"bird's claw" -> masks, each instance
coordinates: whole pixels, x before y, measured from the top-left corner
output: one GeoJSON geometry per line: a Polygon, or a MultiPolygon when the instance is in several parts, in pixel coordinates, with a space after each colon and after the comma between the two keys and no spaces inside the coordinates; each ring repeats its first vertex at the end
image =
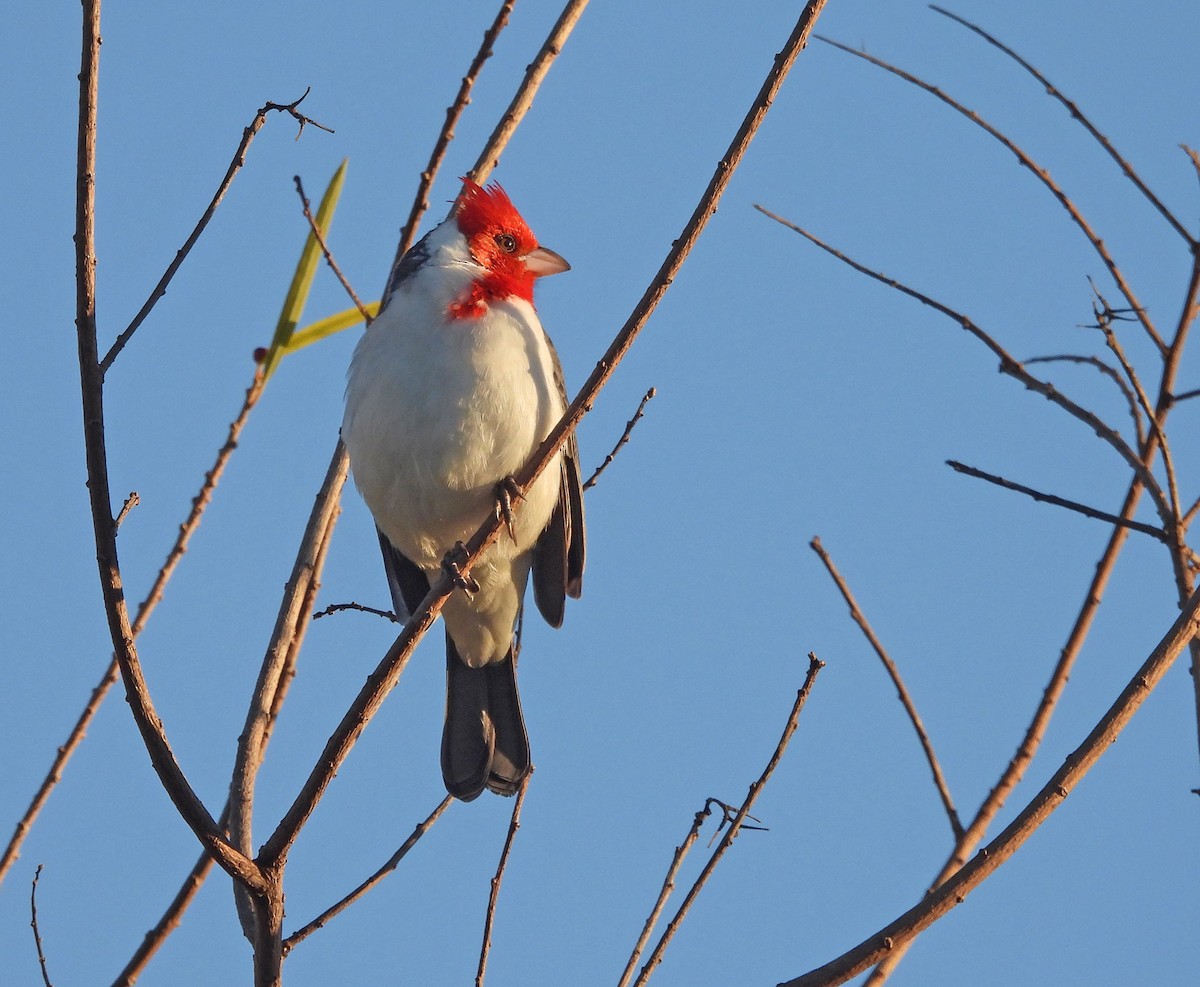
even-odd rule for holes
{"type": "Polygon", "coordinates": [[[518,501],[526,499],[522,488],[512,476],[507,476],[498,483],[496,489],[496,505],[495,512],[498,519],[502,520],[510,537],[514,543],[517,541],[512,510],[514,499],[518,501]]]}
{"type": "Polygon", "coordinates": [[[442,561],[443,570],[449,575],[455,587],[463,591],[470,599],[480,588],[478,582],[469,574],[464,574],[461,567],[466,563],[467,553],[463,543],[459,540],[452,549],[447,552],[442,561]]]}

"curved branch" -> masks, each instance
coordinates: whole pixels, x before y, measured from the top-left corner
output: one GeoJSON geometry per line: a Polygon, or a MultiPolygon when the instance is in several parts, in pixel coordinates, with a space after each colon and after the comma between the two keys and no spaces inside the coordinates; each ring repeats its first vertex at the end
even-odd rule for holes
{"type": "Polygon", "coordinates": [[[1115,148],[1106,136],[1099,131],[1073,100],[1069,99],[1035,67],[1012,49],[974,23],[936,4],[931,4],[930,9],[964,26],[1016,62],[1039,82],[1045,89],[1046,93],[1064,106],[1072,118],[1079,122],[1113,160],[1127,177],[1168,223],[1189,245],[1195,247],[1197,242],[1172,213],[1141,179],[1132,167],[1115,148]]]}
{"type": "Polygon", "coordinates": [[[76,321],[88,486],[99,574],[110,632],[132,712],[154,767],[175,806],[202,844],[235,879],[257,891],[267,889],[264,876],[254,863],[231,846],[186,779],[173,754],[151,700],[141,667],[125,600],[116,543],[116,529],[112,512],[104,428],[103,373],[98,357],[96,323],[95,172],[100,34],[100,0],[84,0],[83,34],[80,83],[75,250],[76,254],[76,321]]]}
{"type": "Polygon", "coordinates": [[[862,59],[924,90],[954,109],[982,129],[1015,155],[1020,163],[1039,179],[1063,207],[1094,248],[1146,333],[1153,341],[1161,353],[1165,353],[1166,345],[1102,240],[1093,230],[1074,203],[1051,177],[1048,171],[1040,166],[1014,142],[980,116],[938,88],[905,71],[881,59],[828,38],[820,37],[822,41],[838,49],[862,59]]]}
{"type": "Polygon", "coordinates": [[[856,623],[883,664],[915,731],[924,752],[956,842],[961,840],[964,832],[962,824],[934,749],[920,716],[895,663],[891,658],[860,609],[849,587],[817,536],[808,543],[821,560],[849,608],[852,620],[856,623]]]}

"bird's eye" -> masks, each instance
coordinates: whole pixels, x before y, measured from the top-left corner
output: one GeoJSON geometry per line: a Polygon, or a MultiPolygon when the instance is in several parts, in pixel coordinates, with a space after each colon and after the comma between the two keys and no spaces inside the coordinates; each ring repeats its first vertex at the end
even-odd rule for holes
{"type": "Polygon", "coordinates": [[[497,235],[493,238],[497,244],[505,253],[510,254],[514,253],[517,248],[517,241],[515,237],[509,234],[502,233],[497,235]]]}

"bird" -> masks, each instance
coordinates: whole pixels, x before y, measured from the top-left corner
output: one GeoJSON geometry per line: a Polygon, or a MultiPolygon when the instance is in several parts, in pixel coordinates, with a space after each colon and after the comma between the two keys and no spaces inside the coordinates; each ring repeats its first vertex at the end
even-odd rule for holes
{"type": "Polygon", "coordinates": [[[568,404],[560,361],[532,303],[535,280],[571,269],[562,255],[541,246],[503,188],[466,179],[450,215],[403,255],[390,274],[378,314],[357,343],[348,372],[342,433],[355,484],[375,520],[395,614],[407,620],[444,570],[457,578],[445,605],[446,703],[440,765],[447,792],[465,802],[484,791],[514,795],[533,768],[516,679],[518,626],[531,573],[536,606],[550,626],[562,625],[566,598],[581,596],[586,536],[577,443],[573,434],[535,481],[519,490],[513,478],[561,418],[568,404]],[[464,543],[493,513],[504,519],[505,529],[463,579],[453,559],[464,543]]]}

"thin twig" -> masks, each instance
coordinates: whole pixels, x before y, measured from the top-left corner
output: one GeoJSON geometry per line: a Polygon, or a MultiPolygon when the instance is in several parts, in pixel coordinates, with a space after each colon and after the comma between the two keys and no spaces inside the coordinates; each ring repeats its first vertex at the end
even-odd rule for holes
{"type": "Polygon", "coordinates": [[[394,623],[404,623],[391,611],[374,608],[351,601],[346,603],[328,605],[323,611],[314,613],[312,619],[316,620],[338,612],[347,611],[355,611],[362,612],[385,618],[394,623]]]}
{"type": "Polygon", "coordinates": [[[844,982],[911,942],[914,937],[965,899],[966,895],[1005,862],[1059,806],[1112,744],[1199,629],[1200,592],[1196,594],[1086,739],[1066,759],[1043,788],[1017,816],[984,850],[913,908],[857,946],[819,968],[787,982],[783,987],[827,987],[844,982]]]}
{"type": "Polygon", "coordinates": [[[810,541],[810,547],[818,555],[849,608],[851,617],[858,626],[881,661],[915,730],[929,766],[956,842],[962,839],[964,830],[931,741],[898,669],[859,607],[848,585],[817,536],[810,541]]]}
{"type": "Polygon", "coordinates": [[[1197,174],[1197,178],[1200,179],[1200,154],[1188,145],[1181,143],[1179,146],[1189,158],[1197,174]]]}
{"type": "MultiPolygon", "coordinates": [[[[810,0],[781,52],[775,56],[767,78],[692,215],[643,296],[565,414],[514,479],[526,487],[540,475],[594,403],[596,396],[615,370],[674,279],[708,221],[766,113],[825,4],[825,0],[810,0]]],[[[364,728],[403,673],[417,640],[429,629],[455,585],[451,578],[444,574],[438,578],[397,639],[369,677],[326,744],[302,789],[258,855],[260,865],[274,864],[284,856],[364,728]]],[[[490,516],[465,545],[465,574],[503,530],[500,517],[490,516]]]]}
{"type": "Polygon", "coordinates": [[[42,944],[38,922],[36,898],[38,883],[44,865],[38,864],[32,882],[30,898],[31,924],[42,977],[45,987],[53,987],[48,974],[47,963],[42,944]]]}
{"type": "Polygon", "coordinates": [[[1029,358],[1023,361],[1027,365],[1038,363],[1069,362],[1093,366],[1101,373],[1113,381],[1121,391],[1126,400],[1134,427],[1139,447],[1144,443],[1146,432],[1139,409],[1137,398],[1118,370],[1096,356],[1073,354],[1058,354],[1029,358]]]}
{"type": "Polygon", "coordinates": [[[308,88],[300,98],[287,104],[280,104],[268,101],[257,112],[250,124],[244,129],[242,139],[215,194],[193,230],[175,256],[143,305],[129,325],[116,339],[100,363],[100,376],[104,376],[115,359],[166,291],[169,284],[207,226],[239,171],[244,166],[247,152],[254,138],[264,125],[269,112],[286,112],[299,122],[298,140],[306,123],[333,134],[331,129],[300,113],[296,108],[310,92],[308,88]]]}
{"type": "Polygon", "coordinates": [[[1193,389],[1187,391],[1175,394],[1172,399],[1174,403],[1179,403],[1183,401],[1195,398],[1200,396],[1200,389],[1193,389]]]}
{"type": "Polygon", "coordinates": [[[528,111],[541,84],[587,6],[589,0],[568,0],[541,49],[527,68],[516,94],[490,136],[469,175],[477,184],[483,184],[499,162],[500,149],[506,147],[517,127],[528,111]]]}
{"type": "MultiPolygon", "coordinates": [[[[208,876],[214,862],[212,857],[205,852],[201,852],[186,878],[158,921],[145,935],[142,942],[113,982],[112,987],[132,987],[165,940],[179,925],[183,915],[208,876]]],[[[219,820],[219,825],[226,826],[228,821],[229,807],[228,800],[219,820]]]]}
{"type": "Polygon", "coordinates": [[[757,780],[750,785],[747,795],[725,833],[660,938],[640,972],[634,987],[644,987],[662,960],[665,949],[684,920],[688,912],[722,857],[736,838],[750,809],[769,780],[785,751],[798,725],[799,718],[820,670],[825,664],[810,652],[808,670],[803,684],[799,690],[781,736],[764,770],[757,780]]]}
{"type": "Polygon", "coordinates": [[[486,61],[491,57],[496,40],[508,22],[515,0],[504,0],[492,24],[485,32],[481,45],[462,79],[458,92],[452,104],[446,111],[446,117],[419,183],[409,215],[401,230],[397,250],[389,275],[413,243],[421,220],[429,205],[429,192],[442,164],[449,144],[455,138],[454,128],[470,100],[470,93],[486,61]]]}
{"type": "Polygon", "coordinates": [[[1067,97],[1036,68],[1012,49],[974,23],[935,4],[930,4],[931,9],[960,24],[973,32],[1016,62],[1039,82],[1045,89],[1046,93],[1064,106],[1072,118],[1079,122],[1114,161],[1126,176],[1181,237],[1192,246],[1196,241],[1171,212],[1140,178],[1132,167],[1073,101],[1067,97]]]}
{"type": "Polygon", "coordinates": [[[647,403],[656,396],[656,387],[650,387],[641,400],[633,417],[628,421],[621,436],[611,451],[583,485],[582,489],[585,491],[591,489],[596,483],[601,475],[613,461],[623,446],[629,441],[632,431],[644,414],[647,403]]]}
{"type": "Polygon", "coordinates": [[[1124,518],[1077,502],[1039,491],[953,460],[947,460],[946,464],[961,474],[981,479],[1006,489],[1025,494],[1036,501],[1062,507],[1090,518],[1121,526],[1148,535],[1165,544],[1170,544],[1170,538],[1162,529],[1140,522],[1124,518]]]}
{"type": "Polygon", "coordinates": [[[121,509],[114,521],[115,526],[119,529],[125,519],[132,509],[140,504],[140,499],[139,494],[135,491],[131,491],[125,500],[121,509]]]}
{"type": "Polygon", "coordinates": [[[498,863],[497,869],[490,883],[490,893],[485,915],[482,943],[475,982],[475,987],[483,987],[487,963],[490,952],[493,927],[499,892],[513,842],[520,827],[520,815],[532,774],[528,773],[522,781],[514,804],[507,834],[498,863]]]}
{"type": "Polygon", "coordinates": [[[317,221],[310,208],[310,202],[305,193],[300,175],[294,175],[294,181],[297,193],[301,201],[304,215],[328,265],[334,273],[366,322],[370,323],[370,315],[363,303],[345,276],[332,254],[317,221]]]}
{"type": "Polygon", "coordinates": [[[1083,233],[1101,259],[1144,330],[1163,354],[1166,350],[1166,345],[1102,240],[1094,231],[1074,203],[1052,178],[1047,170],[1039,165],[1018,145],[980,116],[938,88],[888,62],[862,51],[825,37],[818,38],[836,48],[870,63],[924,90],[954,109],[982,129],[1015,155],[1020,163],[1039,179],[1068,213],[1075,224],[1083,233]]]}
{"type": "Polygon", "coordinates": [[[981,342],[1000,359],[999,371],[1014,378],[1030,390],[1043,396],[1089,427],[1112,447],[1139,477],[1151,496],[1164,524],[1170,524],[1171,512],[1165,496],[1155,477],[1121,435],[1096,415],[1068,398],[1050,383],[1034,376],[992,337],[967,316],[904,283],[866,266],[828,244],[810,232],[756,204],[754,208],[775,221],[799,234],[828,253],[854,269],[914,299],[946,316],[981,342]]]}
{"type": "Polygon", "coordinates": [[[1172,518],[1178,519],[1182,513],[1173,458],[1165,432],[1156,418],[1148,396],[1137,372],[1128,358],[1121,343],[1112,327],[1112,322],[1122,319],[1122,313],[1115,311],[1089,276],[1088,281],[1094,294],[1093,311],[1096,321],[1093,327],[1103,334],[1106,344],[1115,357],[1136,397],[1138,405],[1145,416],[1151,430],[1157,434],[1167,483],[1167,494],[1170,502],[1172,518]]]}
{"type": "Polygon", "coordinates": [[[285,956],[298,944],[314,932],[324,927],[328,921],[353,904],[395,870],[400,862],[420,839],[435,823],[454,800],[452,796],[447,795],[437,807],[417,826],[408,838],[395,852],[384,865],[351,892],[311,921],[287,937],[283,943],[283,952],[285,956]]]}
{"type": "Polygon", "coordinates": [[[675,879],[684,859],[696,841],[702,824],[712,814],[712,805],[718,804],[717,799],[707,798],[702,809],[696,812],[690,828],[681,844],[675,848],[674,854],[656,901],[649,914],[620,979],[617,987],[627,987],[634,974],[637,962],[653,930],[659,919],[667,901],[675,889],[675,879]]]}

